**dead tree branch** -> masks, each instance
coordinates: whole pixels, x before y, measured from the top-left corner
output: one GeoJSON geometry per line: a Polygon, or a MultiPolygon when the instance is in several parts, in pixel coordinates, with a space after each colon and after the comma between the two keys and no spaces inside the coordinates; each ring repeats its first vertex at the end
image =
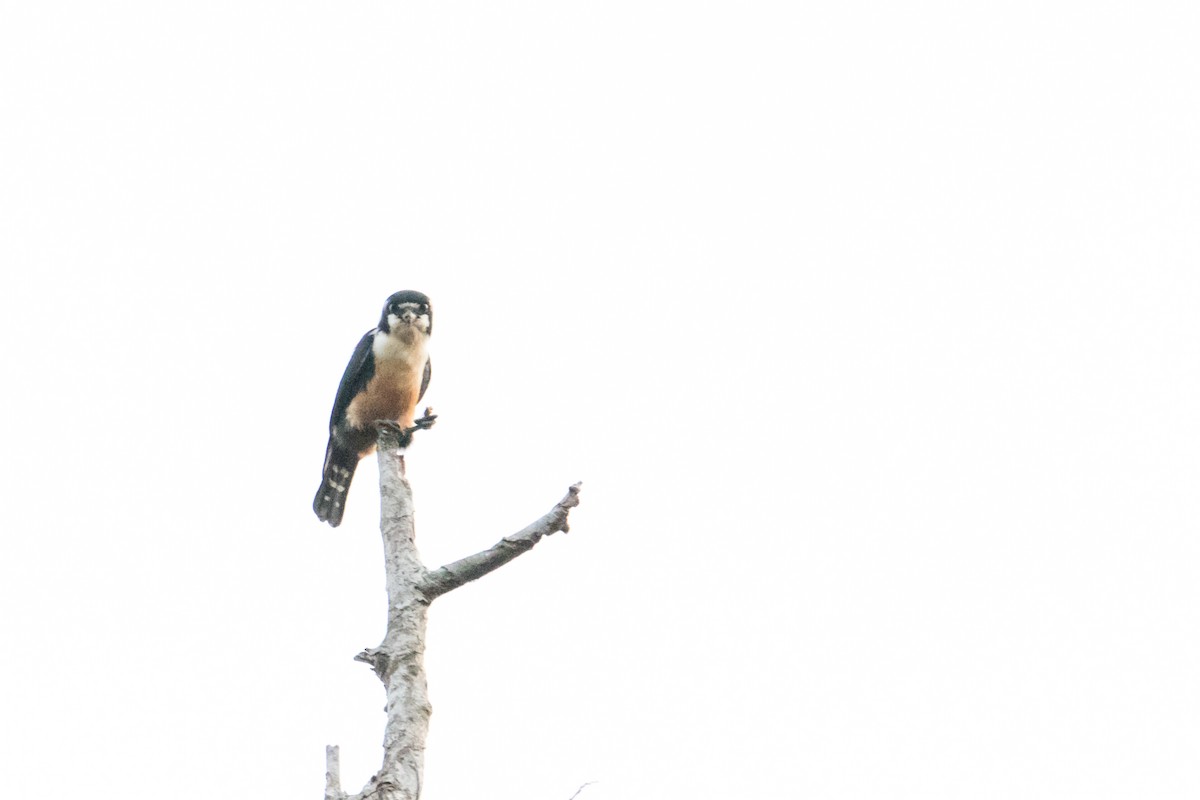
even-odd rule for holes
{"type": "Polygon", "coordinates": [[[597,782],[593,781],[588,781],[581,785],[572,796],[567,800],[575,800],[585,788],[597,782]]]}
{"type": "Polygon", "coordinates": [[[568,511],[579,504],[580,483],[571,486],[566,496],[542,517],[519,532],[501,540],[491,548],[429,572],[421,562],[415,543],[414,511],[411,488],[405,476],[404,450],[417,428],[403,430],[395,426],[380,426],[377,445],[381,496],[381,530],[383,537],[388,608],[386,633],[380,646],[364,650],[354,658],[370,665],[383,683],[387,698],[383,765],[359,794],[347,795],[340,787],[338,748],[327,747],[325,800],[418,800],[422,786],[424,748],[431,711],[423,663],[428,608],[434,599],[492,571],[533,548],[543,537],[569,530],[568,511]]]}
{"type": "Polygon", "coordinates": [[[561,500],[545,515],[516,534],[503,538],[489,549],[463,558],[427,573],[421,586],[423,593],[431,600],[491,572],[533,548],[542,538],[560,531],[569,532],[568,515],[571,508],[578,506],[581,482],[570,486],[566,496],[561,500]]]}

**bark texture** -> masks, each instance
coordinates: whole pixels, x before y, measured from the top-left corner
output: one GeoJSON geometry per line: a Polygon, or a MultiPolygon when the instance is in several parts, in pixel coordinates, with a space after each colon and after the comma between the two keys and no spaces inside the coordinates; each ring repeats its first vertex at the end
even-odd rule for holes
{"type": "Polygon", "coordinates": [[[411,488],[405,476],[404,450],[401,446],[403,432],[380,429],[378,451],[381,497],[381,530],[383,538],[388,603],[387,628],[382,644],[359,653],[355,659],[370,665],[384,685],[387,698],[383,764],[360,793],[349,795],[340,787],[339,751],[336,746],[327,747],[325,800],[419,800],[423,779],[423,756],[431,711],[423,662],[428,605],[439,596],[491,572],[531,549],[544,537],[560,531],[568,532],[568,511],[579,504],[580,483],[570,487],[566,496],[542,517],[519,532],[500,540],[491,548],[431,571],[422,564],[415,544],[415,523],[411,488]]]}

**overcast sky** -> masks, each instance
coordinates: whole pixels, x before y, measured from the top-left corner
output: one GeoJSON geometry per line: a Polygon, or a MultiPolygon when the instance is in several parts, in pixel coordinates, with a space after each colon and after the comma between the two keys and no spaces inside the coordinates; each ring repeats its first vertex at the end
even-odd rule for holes
{"type": "Polygon", "coordinates": [[[312,513],[333,397],[346,361],[392,291],[421,289],[435,304],[431,403],[442,417],[409,453],[421,553],[432,567],[481,549],[546,512],[574,480],[585,484],[570,532],[433,606],[426,661],[433,705],[424,800],[566,800],[587,780],[581,800],[940,798],[1193,798],[1200,795],[1200,371],[1200,187],[1200,13],[1194,3],[378,2],[6,2],[0,27],[0,342],[3,370],[0,743],[6,797],[320,798],[326,744],[341,745],[345,788],[356,791],[379,765],[383,694],[375,675],[351,656],[382,639],[385,612],[374,461],[359,469],[341,529],[319,525],[312,513]]]}

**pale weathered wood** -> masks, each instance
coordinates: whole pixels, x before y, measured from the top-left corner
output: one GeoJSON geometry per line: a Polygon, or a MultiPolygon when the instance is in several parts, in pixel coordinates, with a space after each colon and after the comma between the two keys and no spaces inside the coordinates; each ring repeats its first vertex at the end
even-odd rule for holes
{"type": "Polygon", "coordinates": [[[340,800],[345,797],[340,787],[340,754],[338,746],[326,746],[326,783],[325,800],[340,800]]]}
{"type": "Polygon", "coordinates": [[[421,587],[422,591],[431,600],[468,582],[478,579],[533,548],[542,538],[560,531],[569,532],[568,517],[570,509],[578,505],[581,483],[576,483],[569,488],[568,494],[545,515],[519,532],[502,539],[489,549],[458,560],[426,574],[421,587]]]}
{"type": "Polygon", "coordinates": [[[383,537],[388,608],[387,629],[382,643],[357,655],[355,659],[370,665],[383,682],[387,698],[383,764],[361,792],[348,796],[340,787],[338,748],[328,747],[325,800],[419,800],[423,778],[423,755],[431,711],[423,663],[428,607],[435,598],[494,570],[531,549],[544,537],[568,529],[568,513],[579,504],[580,483],[570,487],[568,494],[545,515],[516,534],[506,537],[489,549],[429,572],[422,564],[415,543],[415,523],[411,489],[405,475],[404,444],[411,442],[411,432],[384,426],[379,431],[378,452],[381,498],[381,532],[383,537]]]}

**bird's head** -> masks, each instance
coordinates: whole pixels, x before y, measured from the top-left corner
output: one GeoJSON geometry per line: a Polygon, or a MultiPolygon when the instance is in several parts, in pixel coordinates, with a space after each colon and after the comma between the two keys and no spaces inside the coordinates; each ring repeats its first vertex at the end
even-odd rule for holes
{"type": "Polygon", "coordinates": [[[417,332],[429,336],[432,331],[432,313],[431,302],[427,296],[417,291],[405,290],[391,295],[386,301],[379,326],[380,330],[395,334],[417,332]]]}

